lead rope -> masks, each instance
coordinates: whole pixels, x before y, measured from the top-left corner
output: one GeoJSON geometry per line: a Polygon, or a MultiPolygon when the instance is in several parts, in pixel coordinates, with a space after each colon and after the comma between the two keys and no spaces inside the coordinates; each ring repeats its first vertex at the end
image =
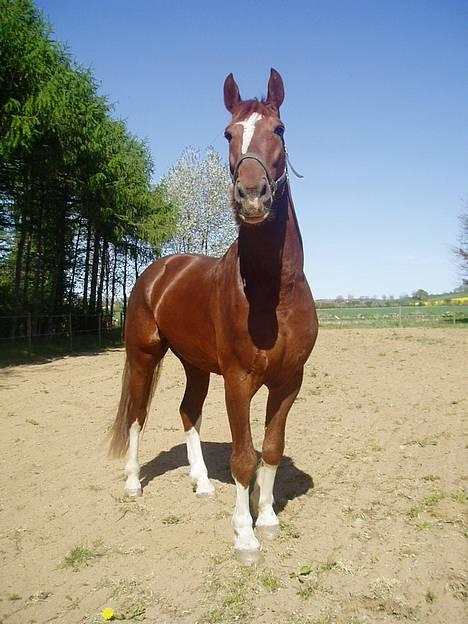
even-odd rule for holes
{"type": "Polygon", "coordinates": [[[283,143],[287,162],[293,173],[299,178],[304,178],[304,176],[298,173],[293,166],[289,157],[289,154],[287,149],[286,144],[283,143]]]}
{"type": "Polygon", "coordinates": [[[286,145],[283,140],[283,147],[286,158],[285,168],[283,174],[276,180],[271,179],[266,165],[262,159],[256,154],[251,152],[247,152],[241,155],[237,162],[233,172],[229,171],[233,184],[237,183],[236,182],[238,169],[241,163],[246,159],[254,159],[262,166],[266,174],[268,183],[270,187],[273,198],[277,191],[279,186],[285,182],[289,181],[288,168],[288,164],[294,174],[299,178],[303,178],[304,176],[298,173],[293,166],[290,160],[288,151],[286,145]]]}

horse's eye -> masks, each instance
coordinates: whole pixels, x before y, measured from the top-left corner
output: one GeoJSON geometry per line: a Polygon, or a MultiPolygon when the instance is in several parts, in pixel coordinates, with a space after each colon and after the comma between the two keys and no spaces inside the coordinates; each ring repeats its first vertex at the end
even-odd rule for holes
{"type": "Polygon", "coordinates": [[[232,134],[230,132],[226,131],[224,134],[224,135],[228,142],[230,142],[232,139],[232,134]]]}
{"type": "Polygon", "coordinates": [[[284,130],[285,130],[284,126],[279,126],[274,129],[275,134],[276,134],[282,138],[284,134],[284,130]]]}

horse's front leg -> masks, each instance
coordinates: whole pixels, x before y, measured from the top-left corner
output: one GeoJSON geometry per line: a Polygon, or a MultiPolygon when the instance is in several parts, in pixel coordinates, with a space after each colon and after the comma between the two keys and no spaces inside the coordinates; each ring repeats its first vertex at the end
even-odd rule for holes
{"type": "Polygon", "coordinates": [[[254,533],[249,501],[249,485],[255,474],[256,464],[256,456],[252,441],[249,418],[250,412],[250,403],[253,393],[248,382],[237,377],[225,378],[225,386],[226,404],[232,437],[232,449],[230,463],[232,475],[236,485],[236,502],[233,516],[234,542],[236,557],[241,564],[250,565],[260,560],[260,544],[254,533]]]}
{"type": "Polygon", "coordinates": [[[279,521],[273,509],[273,488],[277,469],[284,452],[286,419],[292,405],[301,387],[303,375],[303,369],[287,382],[279,386],[270,388],[266,411],[265,434],[262,451],[262,457],[257,470],[256,480],[252,496],[252,505],[257,514],[256,527],[258,534],[268,539],[273,539],[277,536],[279,529],[279,521]]]}

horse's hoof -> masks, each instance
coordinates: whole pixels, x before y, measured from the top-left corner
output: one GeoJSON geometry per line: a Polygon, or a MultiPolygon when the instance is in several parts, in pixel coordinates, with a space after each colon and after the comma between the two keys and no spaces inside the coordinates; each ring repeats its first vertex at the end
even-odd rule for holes
{"type": "Polygon", "coordinates": [[[130,498],[134,498],[142,496],[142,489],[140,488],[125,488],[125,495],[130,498]]]}
{"type": "Polygon", "coordinates": [[[214,489],[211,491],[206,490],[200,491],[196,491],[195,493],[198,499],[199,498],[213,498],[215,495],[215,491],[214,489]]]}
{"type": "Polygon", "coordinates": [[[271,541],[275,540],[278,536],[280,531],[279,525],[272,525],[270,526],[256,526],[255,531],[256,534],[259,539],[264,540],[271,541]]]}
{"type": "Polygon", "coordinates": [[[235,558],[241,565],[248,566],[259,564],[263,561],[263,556],[260,549],[249,550],[239,549],[235,549],[235,558]]]}
{"type": "Polygon", "coordinates": [[[215,488],[212,484],[209,479],[204,479],[194,484],[195,488],[195,492],[196,496],[201,498],[210,497],[214,497],[215,493],[215,488]]]}

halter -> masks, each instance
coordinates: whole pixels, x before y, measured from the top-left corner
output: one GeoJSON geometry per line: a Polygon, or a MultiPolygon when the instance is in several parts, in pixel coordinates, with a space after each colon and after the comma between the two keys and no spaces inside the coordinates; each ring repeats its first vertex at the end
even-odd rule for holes
{"type": "Polygon", "coordinates": [[[292,171],[297,177],[301,178],[304,177],[295,170],[290,161],[286,146],[283,142],[283,146],[285,155],[285,168],[282,174],[275,180],[272,179],[270,175],[266,164],[264,160],[256,154],[252,152],[246,152],[240,156],[232,173],[230,173],[233,184],[235,184],[237,180],[239,167],[245,159],[252,159],[257,161],[261,165],[265,172],[270,189],[272,198],[273,199],[280,186],[281,186],[289,179],[288,172],[288,163],[290,166],[292,171]]]}

